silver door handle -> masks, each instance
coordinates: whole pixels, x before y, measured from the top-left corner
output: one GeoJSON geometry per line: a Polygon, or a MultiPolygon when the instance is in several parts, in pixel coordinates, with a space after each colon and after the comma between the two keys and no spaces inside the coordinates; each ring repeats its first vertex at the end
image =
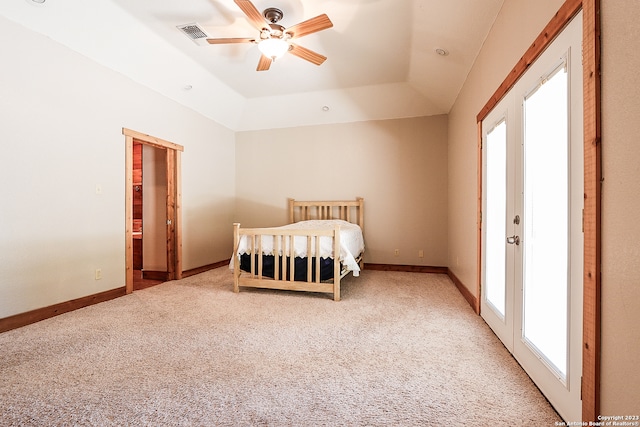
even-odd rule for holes
{"type": "Polygon", "coordinates": [[[506,243],[518,245],[520,244],[520,240],[519,236],[515,235],[513,236],[509,237],[508,236],[506,240],[508,242],[506,243]]]}

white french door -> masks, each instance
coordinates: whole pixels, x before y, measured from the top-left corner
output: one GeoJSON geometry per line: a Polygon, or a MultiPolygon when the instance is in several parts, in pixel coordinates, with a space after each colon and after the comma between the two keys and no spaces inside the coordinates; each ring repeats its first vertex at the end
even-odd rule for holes
{"type": "Polygon", "coordinates": [[[582,17],[580,12],[482,122],[483,155],[482,254],[481,315],[564,419],[569,422],[581,420],[580,388],[582,364],[582,280],[583,246],[582,224],[583,188],[582,68],[581,63],[582,17]]]}

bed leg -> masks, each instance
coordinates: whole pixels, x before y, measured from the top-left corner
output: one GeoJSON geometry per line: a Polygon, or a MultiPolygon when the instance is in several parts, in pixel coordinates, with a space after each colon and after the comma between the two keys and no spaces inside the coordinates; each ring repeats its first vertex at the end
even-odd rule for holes
{"type": "Polygon", "coordinates": [[[334,246],[333,250],[334,256],[334,281],[333,279],[334,287],[334,301],[340,301],[340,292],[341,270],[341,265],[338,254],[340,253],[340,226],[336,225],[333,236],[333,242],[334,246]]]}
{"type": "Polygon", "coordinates": [[[240,258],[237,254],[237,252],[239,241],[239,233],[240,223],[233,223],[234,235],[234,250],[232,256],[235,257],[234,262],[234,268],[233,272],[234,280],[234,285],[233,290],[235,293],[239,293],[239,277],[241,272],[240,269],[240,258]]]}

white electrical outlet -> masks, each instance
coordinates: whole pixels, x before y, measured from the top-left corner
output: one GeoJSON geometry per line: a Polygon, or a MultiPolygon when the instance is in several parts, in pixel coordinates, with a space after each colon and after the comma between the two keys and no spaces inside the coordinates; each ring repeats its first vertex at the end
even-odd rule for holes
{"type": "Polygon", "coordinates": [[[101,280],[102,278],[102,273],[101,269],[96,269],[95,272],[95,280],[101,280]]]}
{"type": "Polygon", "coordinates": [[[419,258],[423,258],[424,256],[424,252],[423,250],[419,250],[418,252],[418,256],[419,258]]]}
{"type": "Polygon", "coordinates": [[[399,249],[395,249],[394,252],[394,256],[399,256],[399,249]]]}

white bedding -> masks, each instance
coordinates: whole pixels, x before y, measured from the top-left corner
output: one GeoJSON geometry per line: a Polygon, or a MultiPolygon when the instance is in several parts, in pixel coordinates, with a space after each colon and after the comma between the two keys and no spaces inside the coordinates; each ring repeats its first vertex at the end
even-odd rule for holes
{"type": "MultiPolygon", "coordinates": [[[[340,242],[341,248],[339,261],[349,270],[352,271],[354,276],[358,276],[360,269],[355,257],[361,254],[364,249],[364,241],[361,229],[358,225],[342,220],[309,220],[295,223],[276,228],[285,229],[321,229],[334,230],[336,225],[340,225],[340,242]]],[[[331,237],[320,236],[320,257],[325,258],[333,258],[333,242],[331,237]]],[[[307,236],[294,236],[294,254],[298,257],[307,257],[307,236]]],[[[263,254],[268,255],[273,255],[273,250],[274,244],[272,236],[262,236],[262,246],[263,254]]],[[[247,236],[241,236],[238,249],[238,254],[241,255],[250,252],[250,243],[247,236]]],[[[311,257],[316,256],[315,251],[315,238],[312,238],[311,248],[312,250],[311,257]]],[[[233,261],[235,257],[231,258],[230,268],[233,269],[233,261]]],[[[284,252],[289,253],[288,241],[284,252]]],[[[282,250],[280,250],[279,256],[282,254],[282,250]]]]}

